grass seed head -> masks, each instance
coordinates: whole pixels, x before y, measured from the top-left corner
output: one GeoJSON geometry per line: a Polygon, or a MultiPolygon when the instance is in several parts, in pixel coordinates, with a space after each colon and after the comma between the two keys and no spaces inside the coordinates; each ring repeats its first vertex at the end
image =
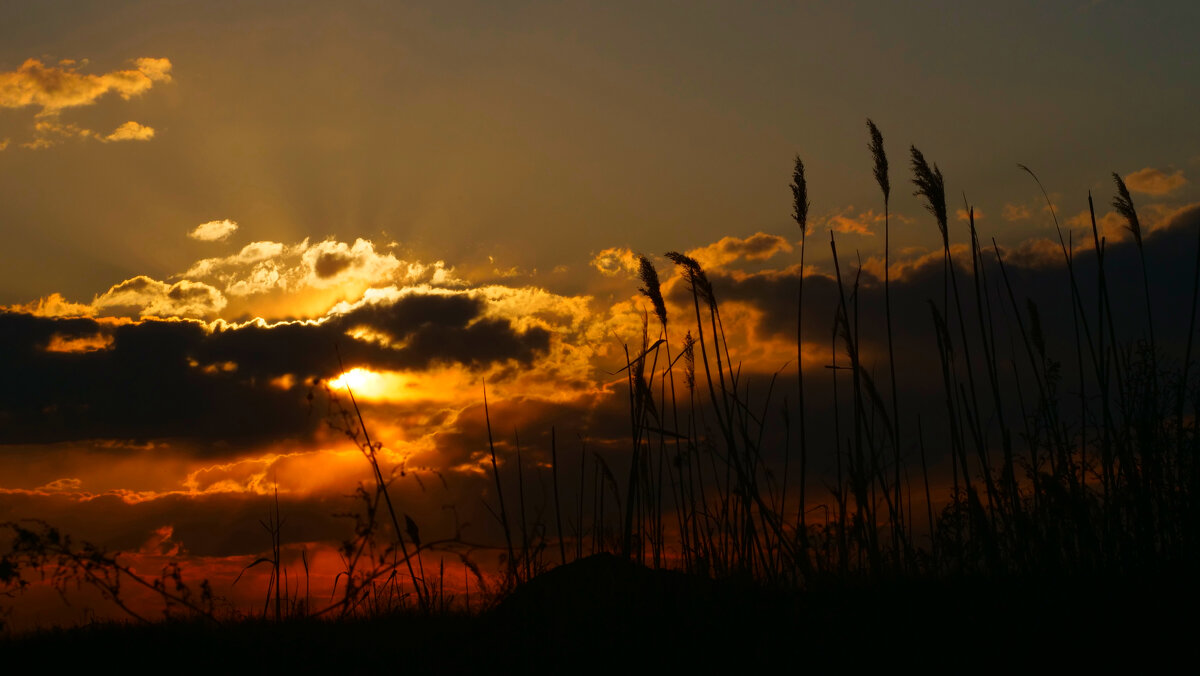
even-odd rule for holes
{"type": "Polygon", "coordinates": [[[887,203],[890,196],[890,182],[888,174],[888,161],[884,150],[882,135],[872,120],[867,119],[867,124],[871,138],[869,146],[874,160],[874,175],[887,203]]]}
{"type": "Polygon", "coordinates": [[[926,207],[936,218],[943,241],[944,246],[948,248],[948,228],[947,209],[943,176],[935,163],[931,169],[921,153],[915,146],[911,146],[912,164],[914,175],[913,183],[918,187],[913,196],[923,197],[926,201],[926,207]]]}
{"type": "Polygon", "coordinates": [[[1137,247],[1142,248],[1142,232],[1139,220],[1130,194],[1122,178],[1115,171],[1112,175],[1117,188],[1118,194],[1114,198],[1112,204],[1115,210],[1127,220],[1127,227],[1133,234],[1137,247]]]}
{"type": "Polygon", "coordinates": [[[803,237],[807,228],[807,217],[810,204],[807,195],[807,188],[803,162],[798,154],[794,161],[793,181],[790,187],[793,195],[793,218],[799,226],[803,237]]]}
{"type": "Polygon", "coordinates": [[[665,303],[661,291],[659,278],[652,262],[646,256],[639,256],[640,267],[639,275],[644,285],[638,290],[649,299],[653,305],[656,315],[662,324],[666,326],[667,318],[665,303]]]}

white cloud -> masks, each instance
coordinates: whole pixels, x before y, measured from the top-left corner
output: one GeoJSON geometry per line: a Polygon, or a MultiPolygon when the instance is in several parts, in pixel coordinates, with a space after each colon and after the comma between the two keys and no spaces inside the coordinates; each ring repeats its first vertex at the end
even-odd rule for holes
{"type": "Polygon", "coordinates": [[[187,234],[190,238],[202,241],[222,241],[226,239],[239,228],[238,224],[234,221],[227,219],[206,222],[199,225],[187,234]]]}

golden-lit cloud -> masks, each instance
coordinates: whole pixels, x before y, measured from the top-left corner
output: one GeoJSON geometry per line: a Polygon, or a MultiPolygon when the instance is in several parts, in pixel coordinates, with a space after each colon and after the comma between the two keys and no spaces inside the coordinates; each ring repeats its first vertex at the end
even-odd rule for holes
{"type": "MultiPolygon", "coordinates": [[[[401,260],[392,251],[380,249],[370,240],[360,238],[351,243],[330,239],[314,242],[307,239],[292,245],[271,241],[252,242],[229,256],[202,259],[193,264],[178,277],[206,283],[220,289],[230,303],[226,313],[234,317],[247,315],[265,317],[320,317],[339,302],[354,302],[372,287],[425,284],[441,287],[460,287],[465,285],[443,261],[429,263],[401,260]]],[[[215,233],[226,229],[224,225],[212,226],[215,233]]]]}
{"type": "Polygon", "coordinates": [[[171,284],[155,280],[145,276],[138,276],[115,285],[94,299],[92,305],[99,313],[126,310],[141,316],[176,317],[208,317],[216,315],[226,305],[226,300],[219,290],[207,284],[185,280],[171,284]]]}
{"type": "Polygon", "coordinates": [[[44,349],[50,352],[75,353],[102,350],[111,347],[113,340],[112,335],[97,333],[88,335],[74,336],[59,334],[54,334],[44,349]]]}
{"type": "MultiPolygon", "coordinates": [[[[957,220],[964,222],[969,221],[971,215],[967,209],[958,208],[955,213],[957,220]]],[[[973,216],[976,221],[983,220],[985,216],[982,210],[978,208],[973,208],[973,216]]]]}
{"type": "Polygon", "coordinates": [[[89,304],[77,303],[69,301],[59,293],[55,292],[46,296],[27,303],[8,306],[0,306],[0,310],[23,313],[41,317],[84,317],[96,315],[96,309],[89,304]]]}
{"type": "MultiPolygon", "coordinates": [[[[893,257],[890,263],[889,274],[892,282],[902,281],[932,265],[941,266],[944,262],[944,251],[940,249],[924,251],[914,248],[901,253],[900,257],[893,257]]],[[[960,266],[969,268],[971,264],[971,255],[970,248],[967,244],[955,243],[950,246],[951,259],[960,266]]],[[[883,272],[884,268],[882,256],[866,258],[862,263],[863,270],[873,275],[879,279],[883,279],[883,272]]]]}
{"type": "Polygon", "coordinates": [[[707,270],[719,269],[739,260],[760,261],[768,259],[780,252],[790,252],[793,246],[782,236],[759,232],[746,238],[728,236],[706,246],[690,250],[686,253],[707,270]]]}
{"type": "Polygon", "coordinates": [[[1156,196],[1162,196],[1173,192],[1187,183],[1182,170],[1177,170],[1169,174],[1159,169],[1148,167],[1126,175],[1124,179],[1127,188],[1132,192],[1156,196]]]}
{"type": "MultiPolygon", "coordinates": [[[[825,228],[841,233],[863,235],[873,235],[877,230],[881,230],[885,222],[885,214],[881,211],[877,211],[873,209],[859,210],[852,205],[840,209],[836,209],[821,221],[825,228]]],[[[914,222],[912,218],[900,213],[890,212],[886,218],[893,226],[897,224],[910,224],[914,222]]]]}
{"type": "Polygon", "coordinates": [[[474,389],[481,374],[491,382],[505,381],[516,382],[529,393],[539,391],[539,396],[574,397],[577,390],[591,388],[592,360],[597,354],[596,344],[607,340],[612,328],[607,315],[594,313],[589,296],[566,296],[536,287],[514,287],[491,285],[465,290],[418,285],[368,289],[357,302],[341,302],[329,311],[329,320],[350,327],[348,335],[358,340],[379,345],[389,349],[416,348],[413,338],[398,337],[387,326],[393,319],[381,320],[381,313],[388,313],[399,303],[420,301],[425,304],[435,301],[447,307],[478,305],[482,314],[467,324],[466,330],[482,329],[489,323],[499,323],[525,335],[545,334],[552,336],[547,349],[535,362],[517,372],[504,364],[497,364],[478,373],[432,366],[421,369],[421,373],[376,371],[370,376],[365,372],[358,374],[371,389],[373,398],[387,400],[428,398],[441,401],[445,392],[457,388],[474,389]]]}
{"type": "Polygon", "coordinates": [[[324,240],[309,247],[300,256],[304,273],[304,283],[311,287],[322,288],[341,284],[351,279],[375,282],[391,278],[403,265],[392,254],[378,252],[371,241],[359,238],[352,244],[331,240],[324,240]]]}
{"type": "Polygon", "coordinates": [[[1032,216],[1032,211],[1028,206],[1020,204],[1006,203],[1002,210],[1002,218],[1007,221],[1011,222],[1030,219],[1032,216]]]}
{"type": "Polygon", "coordinates": [[[197,226],[188,233],[188,237],[201,241],[222,241],[226,239],[236,231],[239,227],[236,221],[226,219],[205,222],[197,226]]]}
{"type": "MultiPolygon", "coordinates": [[[[1132,237],[1125,218],[1113,211],[1109,211],[1096,215],[1096,226],[1099,237],[1112,244],[1132,237]]],[[[1088,211],[1081,211],[1065,219],[1065,223],[1068,228],[1082,230],[1085,236],[1077,238],[1076,245],[1089,248],[1093,246],[1093,238],[1091,233],[1092,223],[1092,214],[1088,211]]]]}
{"type": "Polygon", "coordinates": [[[614,277],[624,274],[631,277],[636,275],[639,268],[637,255],[630,248],[620,247],[614,247],[605,249],[594,255],[590,264],[605,276],[614,277]]]}
{"type": "Polygon", "coordinates": [[[852,206],[847,208],[841,212],[831,215],[826,220],[826,226],[835,232],[864,235],[872,235],[870,224],[873,220],[873,213],[869,209],[866,213],[855,214],[852,206]]]}
{"type": "Polygon", "coordinates": [[[0,72],[0,107],[13,108],[37,106],[43,114],[71,107],[90,105],[107,93],[112,92],[127,100],[152,88],[156,82],[170,82],[171,61],[165,58],[139,58],[134,61],[134,69],[115,70],[98,76],[79,72],[80,63],[69,60],[60,61],[57,65],[48,66],[37,59],[27,59],[16,71],[0,72]]]}
{"type": "Polygon", "coordinates": [[[135,121],[127,121],[118,127],[111,133],[103,137],[102,140],[109,142],[133,140],[144,141],[152,139],[155,134],[155,130],[151,127],[139,123],[135,121]]]}
{"type": "Polygon", "coordinates": [[[20,145],[34,150],[49,147],[68,138],[93,138],[103,142],[135,140],[147,141],[154,136],[154,129],[135,121],[127,121],[106,135],[61,119],[63,111],[70,108],[93,105],[108,93],[114,93],[126,101],[149,90],[157,83],[170,82],[171,61],[165,58],[139,58],[134,61],[134,67],[96,75],[81,72],[80,68],[88,63],[65,60],[49,66],[37,59],[27,59],[16,71],[0,72],[0,108],[15,108],[36,107],[33,138],[20,145]]]}

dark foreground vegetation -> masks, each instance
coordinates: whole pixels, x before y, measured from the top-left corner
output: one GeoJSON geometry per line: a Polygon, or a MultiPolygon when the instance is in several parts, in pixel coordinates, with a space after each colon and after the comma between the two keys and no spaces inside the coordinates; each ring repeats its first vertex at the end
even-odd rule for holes
{"type": "MultiPolygon", "coordinates": [[[[37,654],[65,639],[84,655],[129,650],[166,659],[218,661],[235,654],[272,666],[357,666],[366,663],[444,668],[510,661],[516,667],[570,669],[604,660],[620,664],[807,663],[959,662],[960,669],[1037,659],[1049,652],[1070,663],[1096,663],[1119,655],[1150,662],[1186,652],[1200,564],[1200,480],[1197,369],[1192,366],[1199,264],[1174,276],[1190,290],[1186,336],[1157,336],[1142,228],[1131,197],[1117,174],[1113,207],[1128,223],[1141,275],[1109,277],[1105,256],[1108,245],[1092,217],[1090,254],[1080,255],[1071,235],[1058,232],[1073,335],[1047,337],[1036,298],[1016,294],[1002,247],[982,241],[968,203],[966,250],[953,250],[943,176],[914,146],[911,151],[912,182],[939,230],[944,256],[942,292],[918,320],[931,328],[925,354],[944,403],[937,419],[914,418],[900,399],[894,341],[886,219],[882,322],[860,321],[861,266],[851,270],[830,238],[835,268],[836,310],[823,337],[806,336],[804,279],[797,291],[797,358],[805,341],[832,339],[833,355],[821,396],[833,402],[832,418],[814,422],[807,414],[814,386],[800,369],[777,434],[779,402],[752,396],[728,344],[714,285],[698,262],[681,253],[666,254],[683,275],[692,312],[670,318],[654,264],[641,258],[642,291],[649,304],[641,344],[627,351],[631,451],[620,460],[584,452],[574,477],[559,476],[559,448],[551,442],[554,494],[537,519],[528,516],[521,458],[499,463],[492,445],[493,512],[503,533],[503,568],[484,611],[468,614],[446,602],[439,575],[426,571],[423,551],[453,551],[452,542],[422,543],[420,528],[393,503],[366,424],[350,394],[334,417],[372,465],[375,486],[359,489],[364,513],[347,544],[339,598],[325,608],[308,608],[282,589],[278,523],[267,524],[273,551],[255,563],[274,570],[261,618],[222,623],[203,596],[163,580],[159,590],[184,620],[132,628],[103,625],[28,635],[5,648],[37,654]],[[1133,311],[1112,302],[1132,285],[1144,300],[1133,311]],[[834,459],[832,476],[811,476],[816,456],[834,459]],[[887,358],[863,365],[866,344],[887,358]],[[1049,346],[1060,338],[1073,347],[1056,356],[1049,346]],[[558,496],[568,480],[578,486],[568,501],[558,496]]],[[[8,523],[19,536],[0,566],[0,580],[16,589],[28,571],[64,566],[90,585],[122,576],[114,558],[47,543],[47,530],[8,523]]],[[[886,217],[892,187],[882,137],[869,121],[871,155],[886,217]]],[[[802,163],[797,157],[792,187],[804,265],[809,197],[802,163]]],[[[486,577],[463,550],[458,551],[483,588],[486,577]]]]}
{"type": "Polygon", "coordinates": [[[582,673],[618,668],[640,674],[650,668],[686,668],[707,672],[728,669],[896,666],[904,664],[990,671],[1007,666],[1074,667],[1123,663],[1168,667],[1195,658],[1193,609],[1200,598],[1191,574],[1144,580],[1100,578],[1008,581],[929,579],[830,587],[783,594],[750,581],[717,581],[676,571],[649,569],[606,553],[560,566],[523,585],[499,605],[481,614],[400,612],[329,620],[297,617],[279,621],[257,618],[222,624],[194,618],[144,624],[102,623],[0,639],[0,652],[11,665],[27,660],[61,669],[131,661],[181,671],[289,669],[337,669],[360,673],[369,669],[415,670],[419,673],[463,673],[475,669],[519,673],[582,673]]]}

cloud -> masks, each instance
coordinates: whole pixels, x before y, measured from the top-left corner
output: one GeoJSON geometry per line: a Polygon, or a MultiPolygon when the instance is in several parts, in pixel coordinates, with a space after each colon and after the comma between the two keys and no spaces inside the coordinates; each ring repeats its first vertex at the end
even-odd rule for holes
{"type": "Polygon", "coordinates": [[[1130,191],[1155,196],[1160,196],[1168,194],[1185,185],[1187,181],[1181,169],[1169,174],[1157,169],[1148,167],[1125,176],[1124,180],[1127,187],[1130,191]]]}
{"type": "Polygon", "coordinates": [[[780,252],[790,252],[792,247],[785,237],[759,232],[745,239],[729,236],[725,237],[714,243],[700,248],[690,250],[686,253],[707,269],[719,268],[739,260],[759,261],[767,259],[780,252]]]}
{"type": "MultiPolygon", "coordinates": [[[[956,219],[963,222],[968,222],[970,214],[969,214],[968,210],[960,208],[956,210],[956,219]]],[[[974,208],[973,216],[976,221],[982,220],[986,218],[983,211],[978,208],[974,208]]]]}
{"type": "Polygon", "coordinates": [[[828,228],[835,232],[865,235],[872,235],[869,223],[873,220],[873,213],[869,211],[862,214],[855,215],[852,207],[848,207],[840,213],[837,213],[828,217],[825,222],[828,228]]]}
{"type": "MultiPolygon", "coordinates": [[[[1064,261],[1062,244],[1047,238],[1032,238],[1020,242],[1017,246],[1009,248],[1003,248],[1002,251],[1006,264],[1032,269],[1037,268],[1049,268],[1062,265],[1064,261]]],[[[1081,247],[1077,246],[1076,251],[1081,247]]]]}
{"type": "Polygon", "coordinates": [[[104,141],[109,142],[133,140],[144,141],[152,139],[155,134],[155,130],[151,127],[143,125],[135,121],[127,121],[118,127],[111,133],[103,138],[104,141]]]}
{"type": "Polygon", "coordinates": [[[1028,220],[1032,215],[1031,209],[1025,205],[1006,203],[1002,210],[1002,218],[1007,221],[1014,222],[1012,221],[1028,220]]]}
{"type": "MultiPolygon", "coordinates": [[[[1110,245],[1117,242],[1133,238],[1128,228],[1128,223],[1124,217],[1113,211],[1108,211],[1096,216],[1097,234],[1110,245]]],[[[1094,247],[1092,232],[1092,213],[1088,211],[1081,211],[1076,214],[1067,218],[1065,222],[1068,227],[1083,230],[1083,236],[1074,238],[1076,248],[1089,248],[1094,247]]],[[[1146,226],[1149,231],[1151,223],[1147,221],[1146,226]]]]}
{"type": "Polygon", "coordinates": [[[631,250],[624,247],[613,247],[605,249],[594,256],[590,264],[606,276],[613,277],[621,275],[634,276],[639,269],[638,256],[631,250]]]}
{"type": "Polygon", "coordinates": [[[188,237],[196,240],[212,242],[215,241],[223,241],[236,231],[239,227],[237,223],[228,219],[216,220],[200,224],[188,233],[188,237]]]}
{"type": "Polygon", "coordinates": [[[441,261],[429,264],[399,260],[392,252],[379,251],[371,241],[359,237],[352,244],[331,239],[312,243],[307,239],[293,245],[269,241],[249,243],[234,255],[197,260],[181,277],[217,284],[228,297],[243,297],[275,293],[298,293],[308,290],[347,290],[343,296],[320,309],[321,314],[339,300],[357,298],[370,286],[385,286],[395,283],[428,283],[449,286],[461,284],[441,261]]]}
{"type": "MultiPolygon", "coordinates": [[[[839,209],[835,209],[832,213],[824,218],[824,225],[835,232],[862,235],[874,235],[873,228],[885,224],[885,214],[872,209],[858,210],[852,205],[839,209]]],[[[893,225],[898,223],[909,224],[914,223],[913,219],[900,213],[890,212],[886,217],[893,225]]]]}
{"type": "Polygon", "coordinates": [[[44,349],[53,352],[88,352],[107,349],[112,346],[112,336],[101,333],[97,333],[90,336],[85,335],[67,336],[60,334],[54,334],[44,349]]]}
{"type": "Polygon", "coordinates": [[[110,91],[127,100],[150,89],[158,82],[169,82],[172,65],[167,58],[139,58],[134,61],[135,68],[95,75],[80,73],[74,61],[62,61],[56,66],[47,66],[37,59],[27,59],[16,71],[0,72],[0,107],[13,108],[35,106],[41,109],[40,114],[54,113],[66,108],[90,105],[110,91]]]}
{"type": "MultiPolygon", "coordinates": [[[[44,316],[146,317],[245,320],[256,318],[268,319],[322,318],[339,303],[354,303],[373,289],[425,287],[429,289],[462,289],[466,287],[442,261],[427,263],[401,260],[390,252],[377,250],[369,240],[359,239],[352,243],[327,240],[311,244],[308,239],[293,245],[270,241],[251,242],[229,256],[201,259],[173,279],[162,281],[141,275],[123,281],[96,295],[89,303],[71,302],[56,292],[41,299],[0,309],[44,316]]],[[[203,241],[218,241],[237,229],[237,224],[227,219],[200,224],[188,236],[203,241]]]]}
{"type": "MultiPolygon", "coordinates": [[[[24,386],[0,393],[0,443],[28,443],[100,438],[246,440],[309,436],[317,423],[311,417],[302,382],[334,377],[342,368],[333,350],[336,344],[345,368],[418,372],[447,365],[479,370],[509,363],[528,366],[550,349],[551,331],[541,326],[517,327],[512,321],[489,314],[486,297],[466,292],[429,289],[382,295],[313,321],[228,323],[153,319],[113,324],[90,318],[39,317],[25,313],[0,312],[0,372],[24,386]],[[352,332],[363,328],[384,340],[356,340],[352,332]]],[[[216,289],[188,281],[169,286],[146,277],[136,277],[113,287],[97,299],[96,306],[122,305],[144,315],[161,314],[166,304],[173,313],[199,315],[211,307],[216,289]]]]}
{"type": "Polygon", "coordinates": [[[134,311],[141,316],[178,317],[206,317],[216,315],[227,304],[223,294],[217,289],[207,284],[184,280],[171,285],[145,276],[137,276],[113,286],[93,300],[92,307],[101,312],[125,309],[134,311]]]}
{"type": "Polygon", "coordinates": [[[59,293],[55,292],[37,300],[22,304],[16,304],[9,306],[0,306],[0,311],[17,312],[43,317],[84,317],[96,315],[96,309],[89,304],[76,303],[69,301],[59,293]]]}
{"type": "Polygon", "coordinates": [[[92,105],[108,93],[115,93],[126,101],[149,90],[157,83],[169,82],[172,65],[167,58],[139,58],[134,61],[134,68],[114,71],[98,75],[82,73],[79,69],[80,63],[67,59],[49,67],[38,59],[28,59],[16,71],[0,72],[0,108],[14,108],[35,107],[34,138],[21,144],[24,148],[39,149],[50,147],[67,138],[93,138],[103,142],[134,140],[148,140],[154,136],[154,129],[134,121],[128,121],[106,135],[61,119],[63,111],[70,108],[92,105]]]}
{"type": "Polygon", "coordinates": [[[390,279],[403,265],[392,255],[378,252],[371,241],[359,238],[352,244],[331,240],[315,243],[300,255],[305,285],[319,288],[339,284],[350,279],[362,279],[377,280],[390,279]]]}

